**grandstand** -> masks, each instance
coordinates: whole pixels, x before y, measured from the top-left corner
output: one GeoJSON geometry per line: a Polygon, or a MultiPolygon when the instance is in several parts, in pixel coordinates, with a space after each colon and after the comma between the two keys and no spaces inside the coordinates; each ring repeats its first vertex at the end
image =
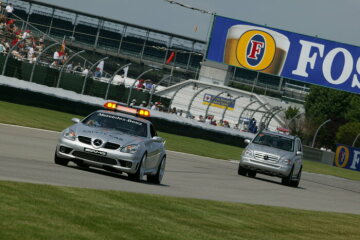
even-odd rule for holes
{"type": "Polygon", "coordinates": [[[45,33],[53,37],[60,39],[66,37],[71,39],[70,45],[79,46],[85,46],[93,51],[97,51],[101,53],[105,51],[110,55],[127,59],[137,58],[140,62],[147,63],[157,64],[162,67],[172,68],[163,65],[172,50],[178,52],[174,61],[173,66],[178,67],[187,71],[196,71],[199,69],[202,56],[205,51],[205,42],[200,40],[190,38],[171,33],[165,32],[111,19],[53,5],[37,1],[29,0],[15,0],[13,3],[15,10],[15,15],[22,19],[26,25],[30,24],[45,33]]]}

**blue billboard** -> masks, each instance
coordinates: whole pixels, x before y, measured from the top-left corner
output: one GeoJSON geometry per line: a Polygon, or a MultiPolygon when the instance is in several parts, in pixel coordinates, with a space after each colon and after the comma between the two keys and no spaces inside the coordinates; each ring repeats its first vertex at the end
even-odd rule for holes
{"type": "Polygon", "coordinates": [[[360,171],[360,148],[356,148],[340,144],[337,147],[335,156],[334,163],[333,165],[339,167],[354,170],[360,171]]]}
{"type": "Polygon", "coordinates": [[[350,45],[299,34],[258,25],[246,22],[219,16],[215,16],[214,22],[208,48],[207,59],[213,61],[239,67],[271,74],[308,83],[360,94],[360,47],[350,45]]]}
{"type": "Polygon", "coordinates": [[[209,105],[210,103],[212,107],[213,106],[224,109],[226,108],[229,110],[234,110],[235,105],[235,101],[230,98],[226,98],[206,93],[203,98],[203,104],[205,105],[209,105]]]}

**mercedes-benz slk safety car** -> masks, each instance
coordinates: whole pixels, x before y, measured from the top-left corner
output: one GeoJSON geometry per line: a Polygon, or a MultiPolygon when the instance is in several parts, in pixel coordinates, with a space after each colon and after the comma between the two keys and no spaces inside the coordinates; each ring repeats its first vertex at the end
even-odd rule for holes
{"type": "Polygon", "coordinates": [[[147,110],[126,107],[112,102],[108,102],[104,105],[107,110],[99,110],[92,113],[82,120],[74,118],[72,120],[75,124],[62,131],[59,142],[56,147],[55,158],[54,160],[56,164],[66,166],[71,161],[81,167],[94,167],[103,169],[114,172],[127,173],[130,178],[137,181],[141,181],[147,175],[147,181],[159,184],[162,180],[165,171],[166,159],[165,143],[163,139],[157,135],[156,131],[153,125],[150,121],[140,117],[149,117],[151,113],[147,110]]]}

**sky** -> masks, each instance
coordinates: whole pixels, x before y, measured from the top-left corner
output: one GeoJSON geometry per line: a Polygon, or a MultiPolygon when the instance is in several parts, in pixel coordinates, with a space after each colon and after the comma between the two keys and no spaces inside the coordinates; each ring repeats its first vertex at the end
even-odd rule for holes
{"type": "MultiPolygon", "coordinates": [[[[175,0],[178,2],[198,8],[214,12],[219,15],[298,33],[349,44],[359,46],[360,32],[358,13],[360,9],[360,0],[248,0],[175,0]]],[[[192,10],[173,4],[171,4],[164,0],[37,0],[44,2],[81,11],[151,28],[178,34],[197,39],[206,41],[208,38],[208,31],[211,21],[211,15],[192,10]],[[198,27],[198,32],[193,31],[196,24],[198,27]]]]}

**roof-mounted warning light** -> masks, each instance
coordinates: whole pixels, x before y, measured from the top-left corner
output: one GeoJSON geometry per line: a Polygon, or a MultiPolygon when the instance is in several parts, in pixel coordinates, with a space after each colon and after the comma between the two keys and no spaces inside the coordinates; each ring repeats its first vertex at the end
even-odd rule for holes
{"type": "Polygon", "coordinates": [[[145,109],[139,109],[123,106],[118,104],[114,102],[106,102],[104,105],[105,108],[111,110],[113,110],[125,113],[139,116],[144,117],[150,117],[150,111],[145,109]]]}

